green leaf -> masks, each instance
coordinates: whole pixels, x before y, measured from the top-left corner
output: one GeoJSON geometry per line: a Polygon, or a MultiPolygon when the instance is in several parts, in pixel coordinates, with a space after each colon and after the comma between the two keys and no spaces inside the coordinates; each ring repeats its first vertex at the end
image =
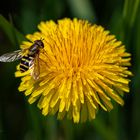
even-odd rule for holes
{"type": "Polygon", "coordinates": [[[22,42],[20,41],[26,40],[24,36],[25,35],[23,35],[18,31],[16,31],[18,30],[14,28],[1,14],[0,17],[0,27],[8,37],[12,44],[14,45],[18,45],[22,42]]]}
{"type": "Polygon", "coordinates": [[[82,18],[83,19],[87,19],[92,22],[95,21],[95,16],[94,9],[91,5],[91,1],[89,0],[68,0],[70,7],[72,13],[74,17],[82,18]]]}

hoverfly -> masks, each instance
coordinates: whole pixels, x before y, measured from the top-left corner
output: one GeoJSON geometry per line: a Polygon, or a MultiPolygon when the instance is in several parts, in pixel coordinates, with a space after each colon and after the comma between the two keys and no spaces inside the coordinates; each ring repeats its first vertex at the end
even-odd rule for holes
{"type": "Polygon", "coordinates": [[[44,47],[44,42],[43,44],[42,39],[38,40],[35,40],[33,44],[32,44],[28,50],[28,52],[25,56],[25,52],[27,49],[20,50],[16,50],[16,51],[4,54],[0,56],[0,61],[3,62],[12,62],[18,60],[20,60],[20,70],[21,72],[25,72],[29,69],[32,69],[31,74],[32,75],[34,79],[38,79],[39,77],[40,72],[39,65],[39,53],[40,49],[43,49],[44,47]]]}

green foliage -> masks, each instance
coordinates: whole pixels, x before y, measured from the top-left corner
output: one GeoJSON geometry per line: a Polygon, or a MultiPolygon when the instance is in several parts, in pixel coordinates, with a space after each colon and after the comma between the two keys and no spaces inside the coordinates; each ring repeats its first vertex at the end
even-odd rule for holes
{"type": "MultiPolygon", "coordinates": [[[[2,68],[0,71],[3,76],[1,81],[1,85],[5,84],[8,88],[1,86],[0,103],[0,139],[9,140],[7,139],[34,140],[56,140],[60,139],[69,140],[75,140],[79,139],[84,140],[133,140],[131,139],[140,140],[140,112],[139,108],[140,104],[140,90],[139,86],[140,80],[140,21],[140,0],[116,0],[112,1],[110,0],[106,1],[100,0],[101,1],[81,0],[70,0],[66,1],[60,0],[50,0],[36,1],[20,0],[20,6],[16,5],[19,9],[16,14],[16,17],[13,16],[14,23],[16,23],[17,27],[23,32],[21,33],[1,15],[0,16],[0,35],[2,35],[5,40],[9,40],[8,44],[12,44],[14,46],[18,46],[25,38],[22,33],[31,33],[36,30],[36,27],[40,20],[46,20],[50,19],[55,20],[61,18],[68,17],[72,17],[83,18],[95,23],[102,25],[107,29],[111,30],[111,33],[116,34],[117,38],[123,41],[126,46],[128,52],[132,53],[132,65],[131,69],[134,75],[130,86],[131,88],[131,93],[125,96],[125,100],[126,104],[123,108],[116,105],[114,106],[114,110],[108,113],[99,111],[94,121],[81,124],[74,124],[70,121],[66,120],[58,121],[55,117],[49,116],[45,117],[41,115],[41,112],[37,109],[36,105],[29,105],[24,97],[21,93],[17,93],[18,81],[7,81],[10,83],[6,83],[5,78],[3,78],[7,76],[6,80],[8,80],[13,71],[7,71],[7,67],[5,67],[1,64],[2,68]]],[[[0,50],[7,44],[3,40],[0,50]]]]}
{"type": "Polygon", "coordinates": [[[25,37],[12,26],[1,14],[0,17],[0,28],[2,28],[2,29],[9,39],[13,45],[18,45],[22,42],[21,41],[25,40],[25,37]]]}

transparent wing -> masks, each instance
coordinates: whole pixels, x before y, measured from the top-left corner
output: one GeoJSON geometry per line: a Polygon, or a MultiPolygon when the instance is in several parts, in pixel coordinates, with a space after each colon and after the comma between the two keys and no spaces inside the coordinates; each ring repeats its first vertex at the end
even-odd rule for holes
{"type": "Polygon", "coordinates": [[[22,51],[20,50],[18,50],[16,51],[4,54],[0,56],[0,62],[12,62],[18,60],[22,58],[22,51]]]}
{"type": "Polygon", "coordinates": [[[29,64],[29,68],[31,69],[31,75],[36,81],[39,77],[40,71],[39,58],[39,54],[36,54],[36,55],[33,61],[29,64]]]}

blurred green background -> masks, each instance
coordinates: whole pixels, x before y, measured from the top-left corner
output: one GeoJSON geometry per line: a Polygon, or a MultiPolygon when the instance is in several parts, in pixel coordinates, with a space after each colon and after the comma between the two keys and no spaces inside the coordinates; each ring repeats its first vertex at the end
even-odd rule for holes
{"type": "Polygon", "coordinates": [[[62,18],[67,17],[73,18],[74,17],[85,19],[87,19],[91,22],[101,25],[107,29],[126,45],[127,51],[132,54],[132,65],[131,69],[134,75],[130,84],[130,93],[124,96],[125,103],[124,108],[114,103],[114,110],[108,113],[101,110],[98,112],[95,120],[81,124],[75,124],[71,121],[67,120],[58,121],[55,116],[48,116],[46,117],[42,116],[40,111],[35,104],[29,105],[26,98],[23,93],[19,93],[17,89],[21,79],[13,77],[18,62],[12,63],[0,63],[0,140],[79,140],[77,139],[84,140],[140,140],[140,68],[140,0],[41,0],[43,1],[35,0],[14,0],[10,1],[4,0],[0,4],[0,26],[0,54],[19,49],[19,45],[24,38],[24,34],[32,33],[37,30],[37,25],[41,20],[45,21],[51,19],[55,21],[62,18]],[[2,17],[3,15],[8,21],[8,22],[2,17]]]}

